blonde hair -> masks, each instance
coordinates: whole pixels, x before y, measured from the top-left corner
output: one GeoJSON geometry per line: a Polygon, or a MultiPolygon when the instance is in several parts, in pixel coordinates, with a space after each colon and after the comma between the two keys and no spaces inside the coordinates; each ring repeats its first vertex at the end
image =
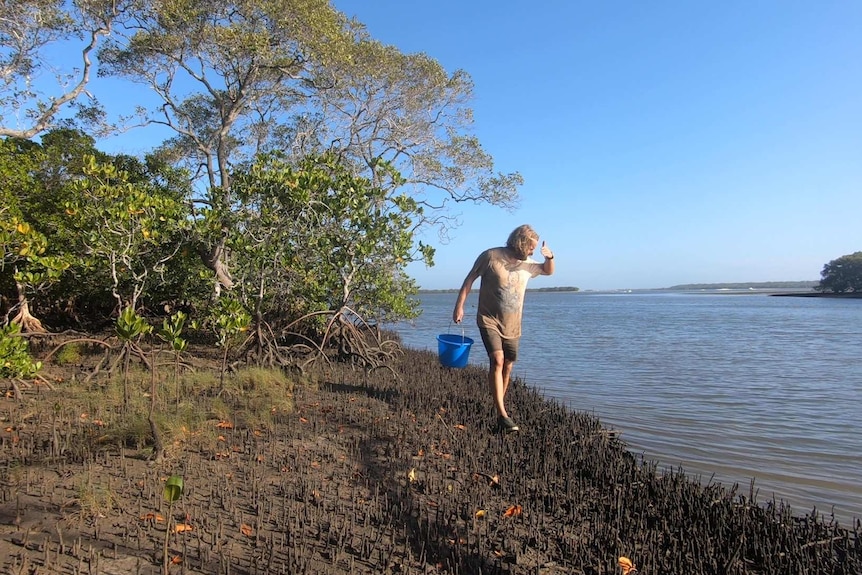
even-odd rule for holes
{"type": "Polygon", "coordinates": [[[510,234],[507,240],[506,246],[519,254],[525,255],[529,253],[531,246],[530,241],[538,241],[538,235],[530,225],[524,224],[514,229],[510,234]]]}

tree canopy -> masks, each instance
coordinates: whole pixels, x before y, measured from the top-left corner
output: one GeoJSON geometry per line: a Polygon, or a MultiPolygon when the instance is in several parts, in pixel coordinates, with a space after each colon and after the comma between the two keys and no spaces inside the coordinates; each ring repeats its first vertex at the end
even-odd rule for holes
{"type": "Polygon", "coordinates": [[[816,289],[823,292],[839,293],[862,293],[862,250],[851,254],[842,256],[825,264],[821,274],[821,280],[816,289]]]}
{"type": "Polygon", "coordinates": [[[517,204],[521,175],[499,172],[472,130],[472,80],[464,70],[448,71],[427,54],[405,54],[372,38],[363,25],[336,10],[329,0],[27,0],[0,6],[0,200],[0,313],[26,330],[41,330],[38,314],[61,325],[137,311],[196,309],[202,322],[228,290],[231,300],[220,307],[248,310],[258,345],[280,348],[287,334],[350,332],[345,320],[367,325],[414,317],[416,285],[404,269],[413,260],[433,265],[434,247],[419,241],[419,233],[435,229],[443,236],[458,219],[452,208],[460,202],[483,202],[509,209],[517,204]],[[140,158],[99,150],[100,137],[131,129],[165,134],[170,136],[140,158]],[[121,116],[107,118],[100,102],[98,76],[147,88],[128,100],[121,116]],[[61,62],[47,54],[68,47],[61,62]]]}

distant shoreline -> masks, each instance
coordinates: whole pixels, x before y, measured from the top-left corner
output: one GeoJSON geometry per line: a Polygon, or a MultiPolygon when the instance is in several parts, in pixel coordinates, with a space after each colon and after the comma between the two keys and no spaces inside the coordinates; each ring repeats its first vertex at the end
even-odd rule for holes
{"type": "Polygon", "coordinates": [[[819,292],[786,292],[782,293],[773,293],[768,295],[775,296],[804,297],[827,298],[862,299],[862,293],[856,292],[835,294],[837,293],[819,292]]]}
{"type": "MultiPolygon", "coordinates": [[[[526,292],[571,292],[586,293],[607,292],[611,293],[618,292],[628,292],[683,291],[718,290],[812,290],[819,285],[819,281],[783,281],[780,282],[717,283],[709,284],[682,284],[669,287],[657,288],[625,288],[601,290],[582,290],[578,287],[568,286],[533,288],[528,288],[526,292]]],[[[458,293],[459,288],[450,288],[448,289],[419,289],[418,293],[422,294],[441,293],[458,293]]],[[[820,292],[809,292],[800,291],[791,293],[781,293],[780,295],[810,294],[814,296],[820,295],[820,292]]],[[[479,290],[473,289],[474,293],[479,290]]]]}

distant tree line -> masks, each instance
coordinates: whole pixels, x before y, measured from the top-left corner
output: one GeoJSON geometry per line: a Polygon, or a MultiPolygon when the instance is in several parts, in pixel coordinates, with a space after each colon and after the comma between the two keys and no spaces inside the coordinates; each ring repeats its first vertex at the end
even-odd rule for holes
{"type": "Polygon", "coordinates": [[[714,283],[692,284],[681,284],[661,289],[666,290],[688,290],[711,289],[747,289],[751,288],[758,289],[800,289],[813,288],[818,285],[818,281],[776,281],[774,282],[758,282],[736,283],[714,283]]]}

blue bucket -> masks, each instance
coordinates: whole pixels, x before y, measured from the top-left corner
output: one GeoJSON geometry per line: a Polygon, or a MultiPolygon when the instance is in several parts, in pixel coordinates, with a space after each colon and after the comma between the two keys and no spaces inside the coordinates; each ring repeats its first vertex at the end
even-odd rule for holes
{"type": "Polygon", "coordinates": [[[437,336],[438,346],[438,353],[440,362],[443,366],[453,368],[464,368],[468,363],[470,348],[475,341],[470,338],[462,335],[450,334],[442,334],[437,336]]]}

